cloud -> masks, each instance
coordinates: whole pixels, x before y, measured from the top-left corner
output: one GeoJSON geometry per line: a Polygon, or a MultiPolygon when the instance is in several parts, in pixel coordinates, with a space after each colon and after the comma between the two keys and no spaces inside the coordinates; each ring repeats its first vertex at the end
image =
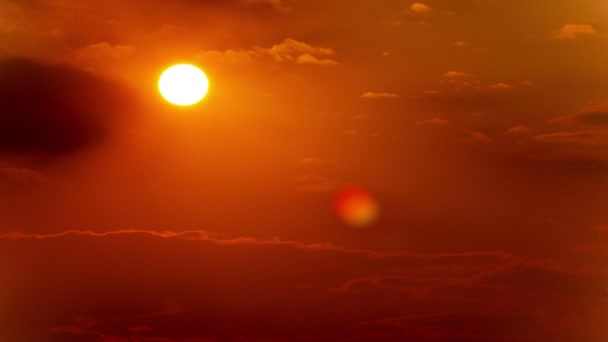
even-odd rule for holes
{"type": "Polygon", "coordinates": [[[337,62],[331,59],[319,59],[307,53],[300,56],[296,59],[296,63],[299,64],[308,64],[327,65],[334,65],[338,64],[337,62]]]}
{"type": "Polygon", "coordinates": [[[43,65],[24,59],[8,59],[0,62],[0,152],[15,154],[38,154],[52,156],[72,153],[100,142],[109,135],[118,116],[129,114],[123,111],[129,104],[128,93],[121,86],[81,71],[64,66],[43,65]]]}
{"type": "Polygon", "coordinates": [[[480,91],[484,89],[482,82],[474,75],[465,72],[457,71],[449,71],[443,74],[443,80],[441,80],[441,83],[447,85],[451,91],[455,91],[470,90],[480,91]]]}
{"type": "Polygon", "coordinates": [[[367,92],[363,94],[362,93],[361,98],[368,99],[394,98],[398,98],[400,97],[398,94],[389,92],[367,92]]]}
{"type": "Polygon", "coordinates": [[[297,165],[299,166],[301,173],[295,180],[295,184],[298,191],[305,192],[332,192],[337,188],[337,183],[330,175],[335,163],[333,160],[318,158],[308,158],[303,158],[297,161],[297,165]]]}
{"type": "Polygon", "coordinates": [[[592,131],[586,130],[587,131],[565,132],[556,132],[537,135],[534,139],[539,142],[547,143],[560,144],[580,144],[593,145],[598,143],[597,139],[597,134],[592,131]]]}
{"type": "Polygon", "coordinates": [[[597,33],[595,29],[591,25],[583,24],[567,24],[562,27],[555,33],[553,37],[560,40],[575,39],[580,36],[585,35],[596,35],[597,33]]]}
{"type": "Polygon", "coordinates": [[[309,59],[313,57],[321,63],[325,60],[327,64],[333,61],[325,58],[335,54],[334,50],[330,48],[311,45],[291,38],[287,38],[282,42],[267,49],[261,49],[260,51],[268,55],[278,62],[289,61],[295,61],[297,62],[300,57],[309,55],[308,57],[304,57],[304,60],[309,59]]]}
{"type": "Polygon", "coordinates": [[[452,79],[459,78],[473,78],[474,76],[470,74],[465,72],[453,71],[449,71],[443,74],[443,76],[446,78],[452,79]]]}
{"type": "Polygon", "coordinates": [[[608,233],[608,224],[596,224],[598,225],[593,226],[592,230],[595,232],[600,233],[608,233]]]}
{"type": "Polygon", "coordinates": [[[477,142],[489,143],[493,140],[486,134],[482,132],[471,130],[465,130],[464,132],[470,141],[477,142]]]}
{"type": "Polygon", "coordinates": [[[514,88],[514,86],[513,85],[501,82],[500,83],[496,83],[489,86],[489,89],[500,90],[509,90],[514,88]]]}
{"type": "Polygon", "coordinates": [[[550,120],[549,122],[569,126],[585,126],[597,128],[601,128],[608,127],[608,105],[603,104],[602,104],[584,108],[573,113],[557,117],[550,120]]]}
{"type": "Polygon", "coordinates": [[[430,92],[430,95],[436,95],[440,93],[444,94],[445,96],[462,95],[465,93],[476,94],[486,93],[491,90],[495,93],[500,93],[497,91],[504,91],[516,88],[513,84],[502,82],[490,83],[481,79],[477,76],[467,72],[451,70],[444,73],[440,83],[446,88],[442,91],[430,92]]]}
{"type": "Polygon", "coordinates": [[[410,7],[411,10],[415,13],[421,14],[425,14],[431,12],[432,8],[427,5],[423,3],[415,2],[410,7]]]}
{"type": "Polygon", "coordinates": [[[557,145],[567,145],[567,148],[576,149],[569,152],[568,157],[574,153],[579,158],[598,160],[605,160],[607,155],[596,149],[600,146],[608,145],[608,106],[605,104],[596,104],[591,106],[585,107],[573,113],[556,117],[547,122],[563,126],[569,129],[546,133],[535,136],[535,141],[543,143],[557,145]]]}
{"type": "Polygon", "coordinates": [[[519,125],[510,128],[505,131],[505,135],[513,136],[517,136],[526,135],[530,134],[531,130],[529,127],[523,125],[519,125]]]}
{"type": "Polygon", "coordinates": [[[217,51],[215,50],[205,51],[195,57],[208,62],[225,62],[233,64],[248,64],[257,59],[265,57],[269,58],[279,63],[288,62],[299,64],[309,64],[325,66],[337,65],[339,63],[330,57],[336,54],[333,49],[324,47],[316,46],[296,40],[292,38],[287,38],[281,42],[270,47],[254,47],[250,49],[217,51]]]}
{"type": "Polygon", "coordinates": [[[76,54],[78,59],[87,60],[98,60],[117,59],[129,57],[133,55],[136,51],[135,47],[128,45],[112,45],[107,42],[100,42],[102,43],[92,44],[78,50],[77,50],[76,54]]]}
{"type": "Polygon", "coordinates": [[[439,118],[432,118],[432,119],[417,121],[415,124],[418,126],[432,126],[439,127],[449,125],[449,121],[439,118]]]}
{"type": "Polygon", "coordinates": [[[312,341],[383,341],[479,341],[532,340],[554,327],[555,322],[579,317],[586,322],[569,327],[584,336],[588,333],[589,302],[601,301],[601,289],[606,280],[605,274],[573,269],[549,259],[520,256],[499,250],[421,253],[406,251],[391,252],[360,249],[325,242],[315,243],[277,238],[228,237],[205,231],[180,232],[132,230],[128,231],[67,231],[47,234],[21,233],[1,234],[0,241],[4,264],[20,265],[4,285],[10,289],[11,306],[0,306],[0,318],[9,313],[13,323],[2,331],[12,341],[57,340],[125,341],[215,341],[224,340],[265,342],[312,341]],[[53,296],[39,296],[41,286],[53,296]],[[385,298],[383,306],[368,298],[385,298]],[[232,338],[235,326],[239,327],[238,337],[232,338]],[[531,316],[543,318],[530,324],[531,316]]]}
{"type": "Polygon", "coordinates": [[[524,80],[520,83],[523,83],[521,84],[527,87],[533,87],[537,85],[535,83],[528,80],[524,80]]]}
{"type": "Polygon", "coordinates": [[[112,45],[107,42],[100,42],[102,43],[92,44],[77,50],[75,54],[74,60],[76,64],[93,73],[102,73],[100,72],[112,73],[113,70],[118,64],[131,57],[136,53],[136,47],[129,45],[112,45]]]}
{"type": "Polygon", "coordinates": [[[218,63],[225,62],[230,64],[241,65],[251,64],[255,60],[253,59],[262,55],[254,51],[246,50],[234,50],[231,49],[223,51],[219,51],[213,50],[203,52],[195,57],[207,63],[218,63]]]}
{"type": "Polygon", "coordinates": [[[388,330],[400,333],[393,338],[405,341],[445,342],[450,341],[485,342],[496,342],[510,340],[519,340],[526,339],[519,335],[520,329],[532,329],[538,323],[538,319],[532,313],[518,314],[510,312],[498,312],[484,309],[473,311],[456,311],[382,318],[377,320],[362,322],[362,325],[378,331],[384,331],[388,330]],[[518,328],[513,328],[514,324],[518,328]]]}
{"type": "Polygon", "coordinates": [[[2,184],[13,185],[27,185],[39,183],[45,181],[46,177],[42,174],[36,171],[30,169],[14,168],[0,168],[0,187],[2,184]]]}
{"type": "Polygon", "coordinates": [[[244,236],[228,237],[214,232],[203,230],[192,230],[182,231],[160,230],[126,229],[100,232],[88,230],[68,230],[51,233],[33,233],[16,231],[10,232],[0,232],[0,240],[12,241],[29,240],[41,240],[70,239],[74,237],[79,237],[89,239],[103,238],[107,239],[125,237],[146,238],[156,238],[172,240],[199,241],[222,246],[257,245],[287,247],[299,250],[325,251],[343,254],[353,254],[372,259],[401,258],[412,258],[424,260],[437,259],[448,259],[455,258],[459,259],[482,258],[492,258],[510,260],[516,258],[506,252],[500,251],[461,253],[451,253],[429,254],[404,251],[398,252],[384,252],[368,249],[349,248],[326,242],[308,243],[274,237],[269,239],[244,236]]]}
{"type": "Polygon", "coordinates": [[[608,110],[597,110],[599,111],[594,111],[582,112],[576,115],[576,119],[580,122],[586,124],[600,126],[608,126],[608,110]]]}

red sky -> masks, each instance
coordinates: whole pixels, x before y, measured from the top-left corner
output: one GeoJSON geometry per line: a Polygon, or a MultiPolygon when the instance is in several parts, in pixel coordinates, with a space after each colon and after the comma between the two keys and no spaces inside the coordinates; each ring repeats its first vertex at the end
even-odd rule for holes
{"type": "Polygon", "coordinates": [[[444,0],[407,1],[233,0],[118,1],[1,0],[0,11],[0,340],[12,342],[58,341],[251,342],[520,341],[599,342],[608,340],[608,182],[608,4],[604,1],[444,0]],[[210,78],[210,92],[201,103],[185,109],[168,104],[157,91],[157,80],[164,69],[180,61],[199,65],[210,78]],[[356,203],[335,207],[344,189],[359,196],[356,203]]]}

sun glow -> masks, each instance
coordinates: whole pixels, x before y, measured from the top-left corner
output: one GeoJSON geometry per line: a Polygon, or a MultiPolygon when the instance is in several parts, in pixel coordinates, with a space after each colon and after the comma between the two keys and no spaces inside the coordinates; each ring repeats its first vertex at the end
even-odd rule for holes
{"type": "Polygon", "coordinates": [[[164,71],[158,82],[158,88],[162,96],[170,103],[180,106],[188,106],[196,104],[206,96],[209,86],[208,78],[202,70],[190,64],[179,64],[171,67],[164,71]]]}

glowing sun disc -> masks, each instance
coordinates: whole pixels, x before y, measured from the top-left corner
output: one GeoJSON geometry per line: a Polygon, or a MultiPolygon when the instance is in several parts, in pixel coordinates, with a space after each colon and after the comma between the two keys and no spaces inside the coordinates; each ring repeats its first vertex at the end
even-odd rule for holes
{"type": "Polygon", "coordinates": [[[208,91],[209,85],[208,79],[204,72],[195,66],[188,64],[179,64],[170,67],[163,72],[158,82],[158,87],[161,94],[168,102],[180,106],[189,106],[197,103],[205,97],[208,91]]]}

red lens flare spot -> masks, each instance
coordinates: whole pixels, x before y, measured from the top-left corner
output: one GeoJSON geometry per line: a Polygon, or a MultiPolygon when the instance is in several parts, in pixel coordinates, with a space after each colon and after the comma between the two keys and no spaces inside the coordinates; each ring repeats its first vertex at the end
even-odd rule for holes
{"type": "Polygon", "coordinates": [[[336,196],[334,204],[337,215],[342,221],[351,226],[359,228],[364,228],[376,222],[379,217],[379,206],[375,198],[366,190],[357,186],[349,186],[339,191],[336,196]]]}

